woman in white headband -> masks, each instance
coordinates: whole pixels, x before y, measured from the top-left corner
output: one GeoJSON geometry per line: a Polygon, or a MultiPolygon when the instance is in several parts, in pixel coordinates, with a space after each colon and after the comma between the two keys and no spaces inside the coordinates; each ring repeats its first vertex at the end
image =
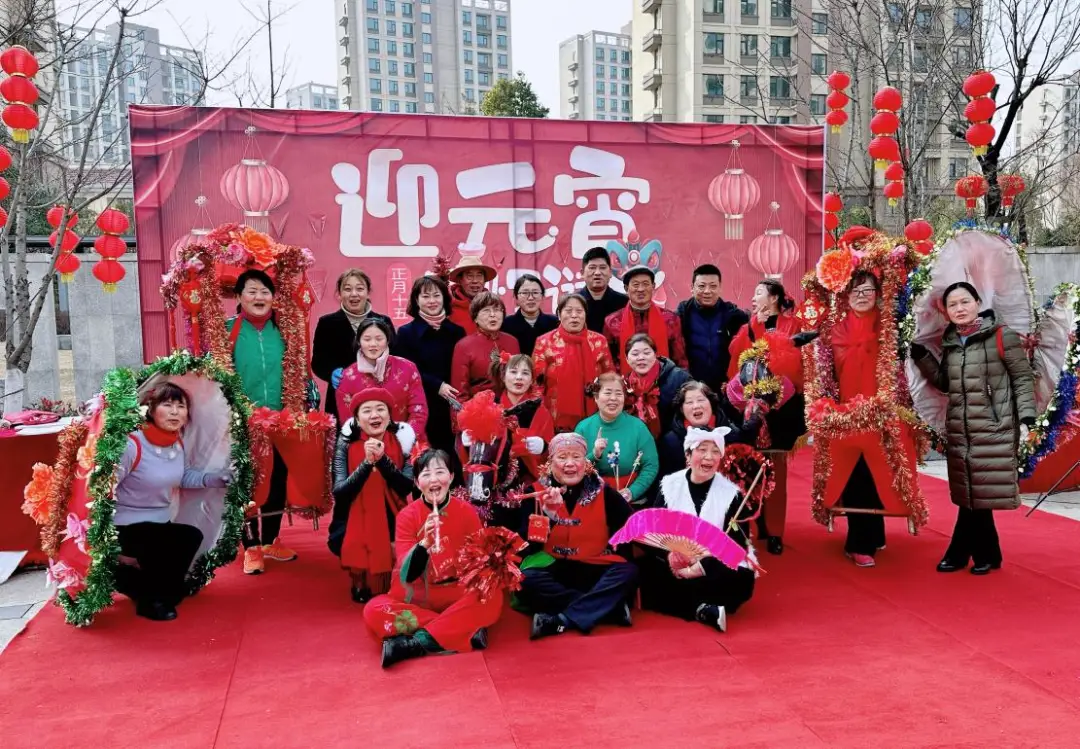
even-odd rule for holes
{"type": "MultiPolygon", "coordinates": [[[[757,561],[745,527],[737,526],[727,534],[748,551],[748,558],[734,571],[710,555],[695,561],[679,553],[650,549],[641,563],[642,606],[662,613],[704,623],[722,631],[726,631],[726,617],[752,597],[756,576],[751,564],[757,561]]],[[[727,529],[742,504],[738,487],[718,472],[724,454],[725,436],[732,431],[725,426],[709,430],[690,427],[683,442],[689,468],[661,478],[656,506],[694,515],[722,529],[727,529]]]]}

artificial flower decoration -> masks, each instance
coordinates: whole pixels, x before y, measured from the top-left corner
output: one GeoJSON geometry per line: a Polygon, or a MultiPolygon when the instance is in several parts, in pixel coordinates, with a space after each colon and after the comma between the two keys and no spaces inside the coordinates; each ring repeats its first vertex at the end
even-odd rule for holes
{"type": "Polygon", "coordinates": [[[840,293],[845,289],[850,281],[856,264],[856,260],[851,249],[845,245],[837,249],[826,253],[819,259],[815,271],[817,279],[825,288],[834,293],[840,293]]]}
{"type": "Polygon", "coordinates": [[[48,519],[50,486],[52,481],[54,472],[52,467],[42,463],[35,463],[32,469],[33,473],[31,482],[24,488],[24,502],[21,509],[24,513],[32,518],[37,524],[41,525],[48,519]]]}

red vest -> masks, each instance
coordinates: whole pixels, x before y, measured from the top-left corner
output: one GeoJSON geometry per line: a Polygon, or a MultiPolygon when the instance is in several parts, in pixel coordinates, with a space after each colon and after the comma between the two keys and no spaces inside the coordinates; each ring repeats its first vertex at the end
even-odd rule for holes
{"type": "MultiPolygon", "coordinates": [[[[543,549],[557,560],[563,559],[602,565],[627,561],[622,557],[607,550],[609,537],[602,486],[601,490],[591,498],[581,497],[575,505],[573,513],[569,513],[565,504],[559,506],[557,517],[551,521],[551,530],[543,549]]],[[[538,492],[547,488],[538,481],[531,490],[538,492]]]]}

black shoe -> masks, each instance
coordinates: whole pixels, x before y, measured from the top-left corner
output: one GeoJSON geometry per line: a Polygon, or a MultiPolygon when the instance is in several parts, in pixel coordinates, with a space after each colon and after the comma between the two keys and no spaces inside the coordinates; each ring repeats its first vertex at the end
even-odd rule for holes
{"type": "Polygon", "coordinates": [[[384,640],[382,648],[381,665],[384,669],[402,661],[427,655],[427,651],[421,642],[412,635],[399,635],[384,640]]]}
{"type": "Polygon", "coordinates": [[[175,607],[160,601],[149,601],[147,602],[139,602],[136,606],[136,613],[140,616],[155,621],[169,621],[177,619],[177,613],[175,607]]]}
{"type": "Polygon", "coordinates": [[[613,610],[606,618],[606,622],[623,627],[632,627],[632,617],[630,608],[628,604],[622,603],[613,610]]]}
{"type": "Polygon", "coordinates": [[[477,651],[486,650],[488,646],[488,640],[487,629],[482,627],[474,633],[470,640],[470,645],[473,651],[477,651]]]}
{"type": "Polygon", "coordinates": [[[533,617],[530,635],[530,640],[535,640],[543,637],[561,634],[566,630],[566,626],[560,617],[541,613],[537,613],[533,617]]]}
{"type": "Polygon", "coordinates": [[[372,597],[372,591],[367,588],[361,588],[351,587],[351,593],[352,599],[355,603],[362,604],[366,604],[372,597]]]}
{"type": "Polygon", "coordinates": [[[783,553],[784,547],[781,537],[775,536],[770,536],[767,540],[767,550],[770,554],[779,555],[783,553]]]}
{"type": "Polygon", "coordinates": [[[726,632],[726,611],[723,607],[711,604],[702,604],[696,609],[695,616],[696,621],[703,623],[716,629],[721,632],[726,632]]]}
{"type": "Polygon", "coordinates": [[[140,570],[128,564],[118,564],[114,576],[114,585],[116,592],[126,596],[135,601],[139,596],[139,584],[140,570]]]}
{"type": "Polygon", "coordinates": [[[997,570],[1001,568],[1001,563],[992,563],[994,564],[989,563],[975,564],[970,571],[972,575],[987,575],[992,570],[997,570]]]}
{"type": "Polygon", "coordinates": [[[954,562],[945,557],[937,566],[937,572],[948,573],[960,571],[967,567],[967,562],[959,563],[954,562]]]}

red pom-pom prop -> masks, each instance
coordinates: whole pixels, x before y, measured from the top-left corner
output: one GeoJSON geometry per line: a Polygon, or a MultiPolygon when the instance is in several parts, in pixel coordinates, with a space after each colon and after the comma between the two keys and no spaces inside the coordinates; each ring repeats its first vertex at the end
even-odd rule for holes
{"type": "Polygon", "coordinates": [[[460,585],[467,591],[476,593],[482,600],[487,600],[496,592],[512,592],[520,589],[523,575],[520,569],[521,558],[520,553],[528,544],[517,534],[503,527],[493,526],[475,532],[467,537],[458,554],[456,566],[460,585]]]}

